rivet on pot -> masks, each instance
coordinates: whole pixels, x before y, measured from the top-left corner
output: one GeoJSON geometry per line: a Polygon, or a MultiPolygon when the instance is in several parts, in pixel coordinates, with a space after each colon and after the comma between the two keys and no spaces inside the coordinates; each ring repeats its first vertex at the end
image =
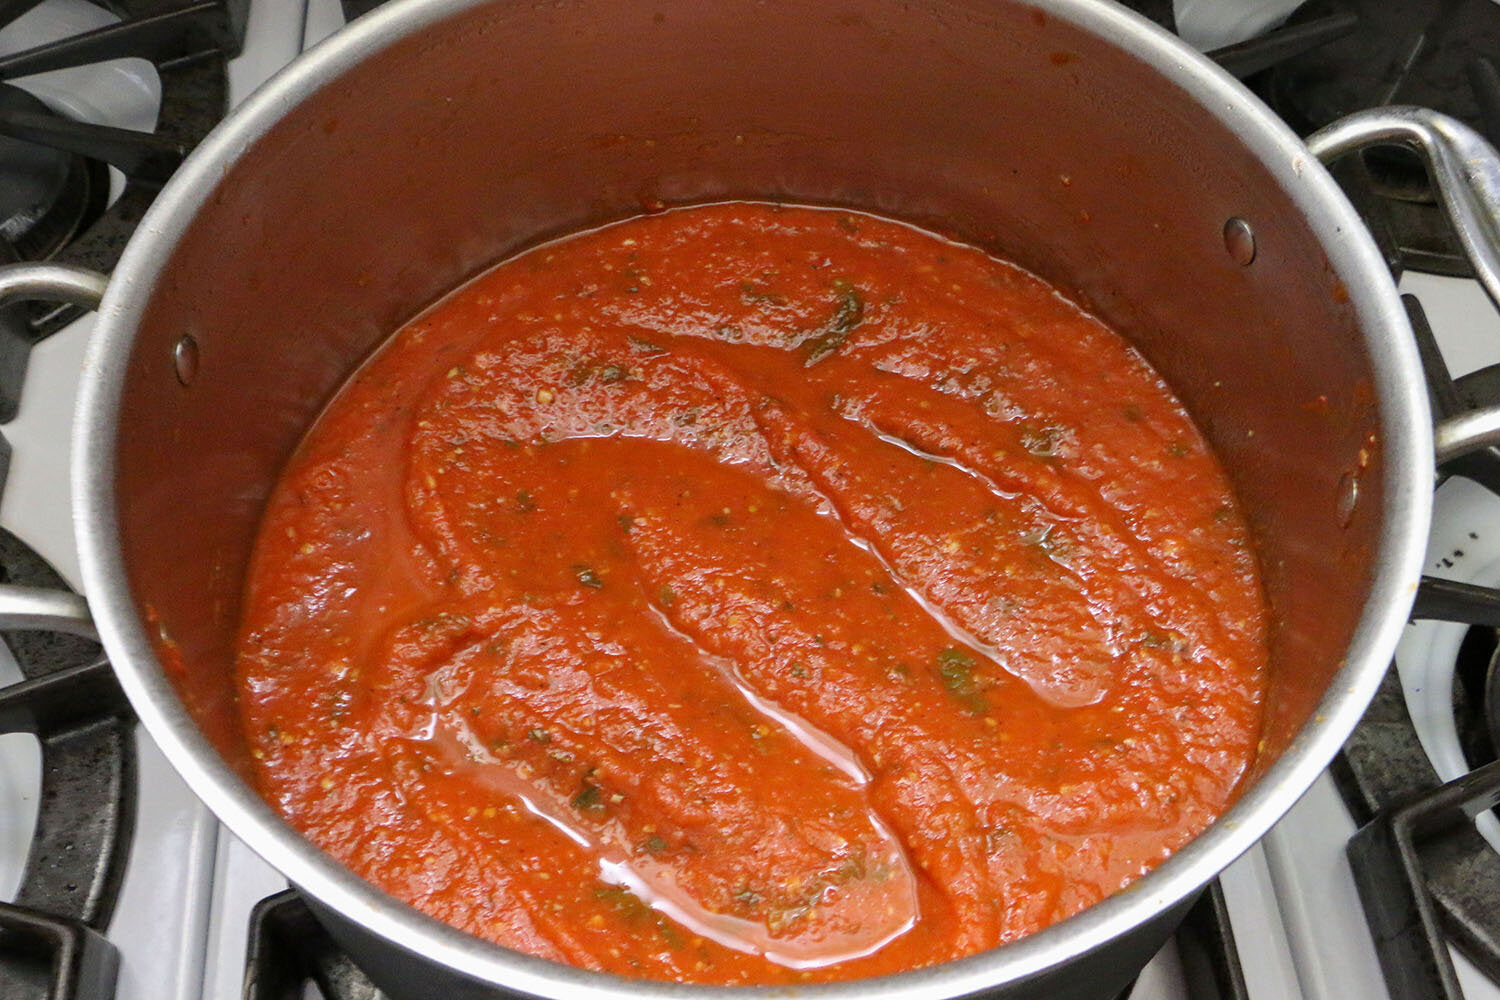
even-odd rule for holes
{"type": "Polygon", "coordinates": [[[1358,503],[1359,482],[1357,473],[1350,472],[1344,474],[1340,479],[1337,487],[1336,504],[1336,511],[1341,527],[1347,527],[1351,522],[1358,503]]]}
{"type": "Polygon", "coordinates": [[[1247,266],[1254,261],[1257,251],[1254,233],[1247,221],[1239,217],[1232,217],[1224,224],[1223,237],[1226,249],[1234,261],[1241,266],[1247,266]]]}
{"type": "Polygon", "coordinates": [[[194,337],[190,334],[185,334],[179,339],[173,350],[173,358],[175,371],[177,379],[181,385],[186,386],[190,385],[196,376],[199,365],[199,347],[194,337]]]}

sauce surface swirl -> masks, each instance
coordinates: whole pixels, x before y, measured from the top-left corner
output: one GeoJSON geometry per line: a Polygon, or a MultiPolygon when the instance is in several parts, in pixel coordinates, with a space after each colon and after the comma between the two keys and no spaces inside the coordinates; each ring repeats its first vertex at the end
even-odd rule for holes
{"type": "Polygon", "coordinates": [[[1025,270],[899,223],[842,211],[739,203],[673,210],[570,237],[505,261],[412,320],[353,376],[294,455],[269,502],[249,579],[238,659],[242,715],[264,795],[299,829],[356,872],[441,919],[521,951],[623,975],[709,983],[805,982],[883,974],[955,958],[1031,933],[1123,888],[1203,829],[1231,803],[1260,738],[1267,617],[1248,531],[1217,462],[1179,403],[1130,345],[1025,270]]]}

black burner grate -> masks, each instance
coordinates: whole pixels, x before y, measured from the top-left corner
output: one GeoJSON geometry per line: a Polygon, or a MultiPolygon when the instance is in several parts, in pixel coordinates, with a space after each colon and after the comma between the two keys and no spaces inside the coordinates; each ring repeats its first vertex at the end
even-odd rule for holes
{"type": "MultiPolygon", "coordinates": [[[[1311,0],[1288,21],[1287,30],[1334,17],[1349,18],[1351,30],[1314,51],[1282,62],[1249,82],[1299,134],[1306,135],[1353,111],[1382,105],[1413,104],[1440,110],[1469,124],[1492,141],[1500,144],[1500,81],[1493,61],[1500,58],[1500,7],[1491,0],[1311,0]]],[[[1464,277],[1474,275],[1438,203],[1418,156],[1404,149],[1378,149],[1357,158],[1336,174],[1378,237],[1387,240],[1387,253],[1405,268],[1464,277]]]]}
{"type": "Polygon", "coordinates": [[[243,1000],[304,1000],[307,983],[315,984],[326,1000],[387,1000],[386,995],[378,990],[327,934],[295,890],[289,889],[263,899],[251,913],[243,1000]]]}
{"type": "Polygon", "coordinates": [[[1392,670],[1343,753],[1334,774],[1357,819],[1367,820],[1348,847],[1350,862],[1393,1000],[1455,1000],[1463,996],[1448,951],[1449,938],[1488,975],[1500,978],[1500,900],[1494,890],[1500,883],[1500,859],[1473,827],[1472,817],[1500,801],[1500,764],[1492,763],[1441,786],[1416,738],[1398,679],[1392,670]]]}
{"type": "MultiPolygon", "coordinates": [[[[1391,104],[1414,104],[1442,111],[1469,124],[1496,144],[1500,142],[1500,7],[1492,0],[1308,0],[1282,26],[1258,38],[1209,55],[1245,82],[1303,137],[1353,111],[1391,104]]],[[[1334,171],[1398,272],[1406,268],[1463,277],[1475,276],[1430,188],[1425,170],[1415,154],[1399,149],[1378,149],[1350,159],[1334,171]]],[[[1126,0],[1126,4],[1171,29],[1173,22],[1169,0],[1126,0]]]]}
{"type": "MultiPolygon", "coordinates": [[[[1485,719],[1500,712],[1492,664],[1487,673],[1460,669],[1455,687],[1455,707],[1475,771],[1442,785],[1418,740],[1394,668],[1342,752],[1334,772],[1345,799],[1362,827],[1348,847],[1349,859],[1393,1000],[1455,1000],[1463,996],[1447,949],[1450,938],[1491,978],[1500,978],[1500,857],[1473,827],[1473,816],[1500,803],[1500,765],[1492,761],[1497,737],[1485,719]]],[[[1500,398],[1500,372],[1488,368],[1454,382],[1441,356],[1419,304],[1410,295],[1404,298],[1421,354],[1436,421],[1500,398]]],[[[1477,634],[1493,650],[1493,630],[1500,627],[1500,590],[1428,577],[1424,579],[1413,609],[1413,618],[1459,622],[1480,628],[1477,634]]],[[[1455,461],[1439,470],[1442,475],[1460,475],[1500,494],[1500,452],[1489,448],[1455,461]]]]}
{"type": "MultiPolygon", "coordinates": [[[[3,635],[26,680],[0,690],[0,732],[35,734],[41,746],[42,770],[38,814],[22,884],[13,904],[0,904],[0,996],[8,1000],[106,1000],[113,995],[117,955],[101,934],[111,915],[123,874],[134,818],[136,778],[133,728],[127,704],[97,643],[70,636],[45,633],[7,633],[3,635]]],[[[0,529],[0,582],[66,590],[66,584],[49,565],[12,535],[0,529]]]]}
{"type": "MultiPolygon", "coordinates": [[[[61,240],[54,234],[37,237],[31,224],[22,232],[9,234],[0,218],[0,263],[37,256],[107,272],[112,269],[155,194],[181,161],[224,116],[228,105],[227,61],[241,51],[250,0],[94,0],[122,18],[118,23],[0,58],[0,143],[29,144],[38,153],[49,149],[70,165],[57,171],[83,177],[83,189],[63,187],[67,198],[82,204],[55,214],[41,213],[48,221],[36,224],[66,229],[61,240]],[[154,64],[162,86],[157,131],[152,134],[77,122],[38,106],[9,83],[39,73],[124,57],[145,58],[154,64]],[[97,204],[107,186],[103,165],[118,167],[127,178],[123,194],[105,209],[97,204]]],[[[37,304],[0,310],[0,402],[0,424],[15,416],[30,347],[81,314],[75,307],[37,304]]],[[[0,28],[37,4],[38,0],[0,0],[0,28]]],[[[0,144],[0,165],[4,165],[7,147],[0,144]]]]}
{"type": "MultiPolygon", "coordinates": [[[[325,1000],[392,1000],[372,983],[326,933],[296,891],[289,889],[263,899],[251,913],[243,1000],[304,1000],[308,984],[315,985],[325,1000]]],[[[1215,880],[1192,908],[1177,931],[1176,940],[1190,1000],[1249,1000],[1222,891],[1215,880]]],[[[1134,984],[1117,997],[1104,997],[1100,1000],[1131,1000],[1134,984]]]]}

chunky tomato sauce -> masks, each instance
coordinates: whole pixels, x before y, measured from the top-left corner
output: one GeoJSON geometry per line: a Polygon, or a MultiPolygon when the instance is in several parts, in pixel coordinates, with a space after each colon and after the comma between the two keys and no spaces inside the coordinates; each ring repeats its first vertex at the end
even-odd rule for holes
{"type": "Polygon", "coordinates": [[[264,793],[293,824],[352,869],[438,918],[526,953],[631,976],[716,983],[840,980],[933,964],[1023,936],[1123,888],[1209,824],[1231,801],[1260,737],[1266,613],[1246,527],[1212,454],[1161,380],[1126,342],[1024,270],[891,221],[831,210],[728,203],[643,217],[540,247],[494,268],[401,329],[336,398],[290,463],[269,505],[249,581],[239,660],[242,712],[264,793]]]}

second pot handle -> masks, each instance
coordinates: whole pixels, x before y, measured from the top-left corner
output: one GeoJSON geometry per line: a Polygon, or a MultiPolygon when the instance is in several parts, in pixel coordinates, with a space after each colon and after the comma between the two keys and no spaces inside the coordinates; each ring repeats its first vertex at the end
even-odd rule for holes
{"type": "Polygon", "coordinates": [[[0,586],[0,631],[42,631],[63,633],[94,639],[99,638],[84,596],[66,590],[6,584],[0,586]]]}
{"type": "MultiPolygon", "coordinates": [[[[86,269],[57,264],[27,263],[0,266],[0,307],[19,301],[45,301],[71,304],[90,310],[98,309],[108,280],[106,276],[86,269]]],[[[85,598],[70,591],[14,585],[0,585],[0,631],[23,630],[51,631],[98,638],[85,598]]]]}
{"type": "Polygon", "coordinates": [[[45,301],[71,304],[92,311],[97,309],[103,297],[108,279],[105,275],[87,269],[66,265],[43,263],[23,263],[0,266],[0,306],[17,301],[45,301]]]}
{"type": "MultiPolygon", "coordinates": [[[[1452,227],[1481,284],[1496,309],[1500,311],[1500,154],[1479,134],[1459,120],[1429,109],[1409,106],[1394,106],[1358,111],[1327,126],[1306,138],[1308,149],[1325,164],[1364,148],[1395,145],[1414,150],[1422,159],[1452,227]]],[[[1435,458],[1439,465],[1483,448],[1500,444],[1500,404],[1445,418],[1434,429],[1435,458]]]]}

